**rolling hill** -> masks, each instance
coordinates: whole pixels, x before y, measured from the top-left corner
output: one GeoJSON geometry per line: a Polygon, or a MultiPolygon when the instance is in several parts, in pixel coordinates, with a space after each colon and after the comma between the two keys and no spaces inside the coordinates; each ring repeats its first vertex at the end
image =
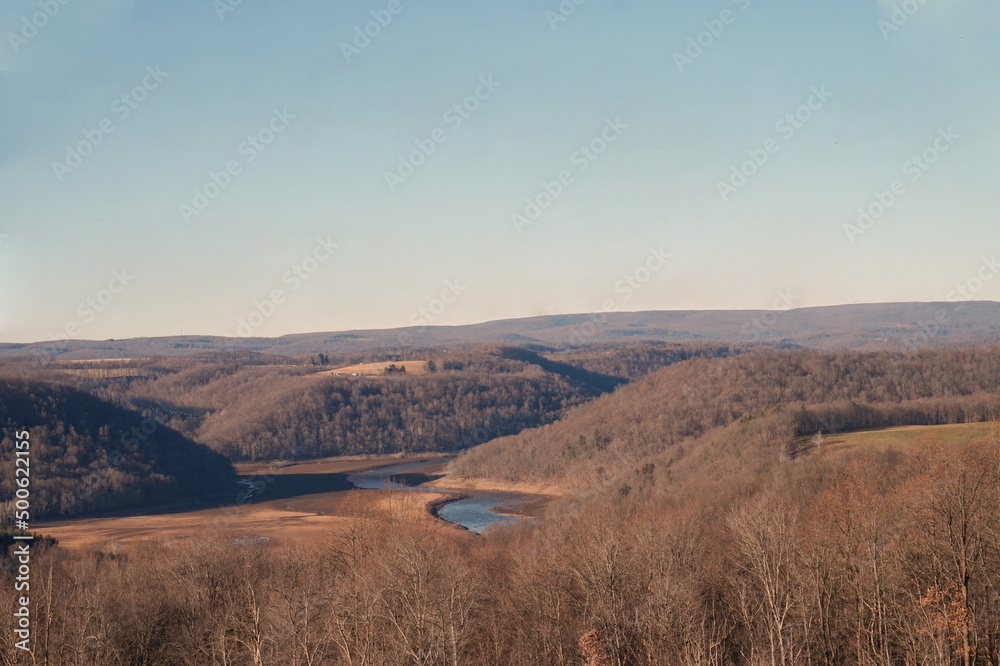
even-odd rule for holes
{"type": "Polygon", "coordinates": [[[982,301],[958,303],[897,303],[844,305],[776,311],[755,310],[622,312],[541,316],[458,326],[433,326],[288,335],[276,338],[232,338],[212,336],[178,336],[97,341],[74,340],[49,342],[0,344],[0,356],[32,355],[41,358],[76,359],[178,356],[211,351],[250,351],[289,356],[319,353],[335,354],[374,350],[399,350],[416,347],[435,348],[496,342],[554,348],[643,341],[686,342],[768,343],[819,349],[904,349],[929,346],[981,344],[1000,341],[1000,303],[982,301]]]}
{"type": "Polygon", "coordinates": [[[469,478],[486,478],[525,483],[555,482],[576,487],[598,485],[652,461],[665,470],[700,446],[699,439],[723,428],[767,418],[767,436],[791,455],[796,437],[882,427],[987,421],[1000,418],[1000,348],[978,350],[943,350],[912,352],[824,352],[789,350],[759,350],[725,358],[691,360],[671,365],[568,412],[559,422],[492,441],[461,454],[451,467],[454,474],[469,478]]]}
{"type": "MultiPolygon", "coordinates": [[[[129,362],[136,375],[126,377],[79,375],[74,364],[57,363],[34,372],[39,379],[67,383],[130,408],[236,460],[250,460],[425,451],[453,451],[555,420],[566,410],[613,389],[627,380],[552,360],[529,350],[488,344],[477,348],[431,354],[426,362],[409,362],[406,373],[362,374],[361,369],[381,369],[386,363],[341,367],[339,358],[328,366],[289,363],[287,359],[236,353],[224,353],[129,362]],[[428,371],[409,373],[410,368],[428,371]]],[[[670,357],[653,359],[660,364],[683,356],[679,349],[670,357]]],[[[10,376],[12,368],[0,368],[10,376]]]]}

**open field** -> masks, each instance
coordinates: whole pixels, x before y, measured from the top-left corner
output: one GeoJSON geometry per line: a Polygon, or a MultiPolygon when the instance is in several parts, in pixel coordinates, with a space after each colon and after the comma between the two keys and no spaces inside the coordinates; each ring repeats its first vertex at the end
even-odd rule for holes
{"type": "MultiPolygon", "coordinates": [[[[1000,423],[988,422],[986,423],[968,423],[933,426],[909,426],[852,432],[840,434],[823,436],[822,447],[823,452],[832,452],[849,450],[859,446],[880,448],[913,446],[924,441],[935,441],[947,445],[960,444],[993,436],[1000,435],[1000,423]]],[[[802,437],[796,443],[797,450],[807,450],[813,447],[812,437],[802,437]]]]}
{"type": "Polygon", "coordinates": [[[427,361],[421,360],[405,360],[407,361],[383,362],[365,363],[342,367],[327,371],[315,373],[317,375],[357,375],[376,376],[383,375],[387,367],[391,365],[404,366],[406,370],[406,374],[415,375],[424,375],[428,373],[428,365],[427,361]]]}
{"type": "Polygon", "coordinates": [[[40,523],[34,526],[39,532],[59,539],[61,546],[83,547],[111,542],[125,543],[148,540],[162,541],[205,536],[234,539],[250,542],[265,538],[271,544],[312,540],[346,525],[350,517],[381,515],[409,521],[435,521],[428,506],[450,496],[445,492],[411,493],[395,491],[365,491],[364,502],[352,501],[348,474],[392,464],[426,461],[428,465],[415,468],[416,472],[429,475],[440,473],[440,456],[393,456],[338,458],[296,463],[256,463],[237,466],[242,479],[264,485],[251,504],[236,496],[215,506],[164,507],[40,523]]]}

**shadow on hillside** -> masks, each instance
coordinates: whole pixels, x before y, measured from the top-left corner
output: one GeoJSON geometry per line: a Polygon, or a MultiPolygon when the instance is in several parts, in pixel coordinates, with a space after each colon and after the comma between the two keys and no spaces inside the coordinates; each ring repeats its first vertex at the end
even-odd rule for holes
{"type": "Polygon", "coordinates": [[[347,474],[341,473],[324,474],[291,474],[267,476],[261,475],[242,475],[237,478],[237,484],[231,489],[210,495],[176,502],[102,512],[96,512],[69,517],[51,518],[41,522],[44,530],[44,523],[101,518],[181,514],[209,509],[231,507],[290,498],[302,495],[348,490],[354,487],[347,479],[347,474]]]}
{"type": "Polygon", "coordinates": [[[251,503],[255,503],[288,498],[304,495],[348,490],[354,487],[348,480],[346,473],[330,473],[326,474],[284,474],[267,477],[257,475],[240,477],[241,486],[246,486],[250,495],[251,503]]]}
{"type": "Polygon", "coordinates": [[[612,391],[620,385],[628,383],[627,379],[597,373],[575,366],[560,362],[550,360],[530,350],[516,347],[504,347],[501,351],[501,355],[506,358],[536,365],[547,372],[561,376],[571,383],[587,389],[592,395],[598,395],[612,391]]]}

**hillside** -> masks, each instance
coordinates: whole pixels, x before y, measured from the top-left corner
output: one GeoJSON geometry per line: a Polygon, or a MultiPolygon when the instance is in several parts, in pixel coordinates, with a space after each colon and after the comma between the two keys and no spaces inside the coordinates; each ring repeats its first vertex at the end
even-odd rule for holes
{"type": "Polygon", "coordinates": [[[756,345],[731,345],[715,343],[630,343],[622,345],[592,345],[582,348],[544,353],[545,358],[590,372],[602,374],[630,381],[638,379],[656,370],[682,361],[700,358],[724,357],[753,349],[756,345]]]}
{"type": "Polygon", "coordinates": [[[31,498],[33,518],[50,518],[139,506],[229,492],[234,488],[235,473],[231,465],[217,453],[134,411],[119,407],[76,389],[57,385],[0,380],[0,424],[3,434],[0,450],[0,500],[5,517],[9,514],[16,487],[13,471],[16,432],[29,431],[31,447],[31,498]]]}
{"type": "Polygon", "coordinates": [[[665,311],[556,315],[503,320],[462,326],[432,326],[287,335],[276,338],[234,338],[211,336],[177,336],[123,340],[38,342],[29,344],[0,343],[0,356],[29,355],[33,357],[68,359],[181,356],[211,351],[251,351],[290,356],[320,353],[339,354],[376,350],[393,351],[416,347],[443,348],[487,343],[532,344],[550,347],[575,347],[612,342],[764,342],[820,349],[905,349],[928,346],[981,344],[1000,341],[1000,303],[982,301],[958,303],[897,303],[846,305],[795,309],[784,311],[744,310],[722,311],[665,311]]]}
{"type": "MultiPolygon", "coordinates": [[[[84,654],[87,663],[180,663],[193,654],[240,663],[303,664],[303,652],[319,663],[417,663],[503,664],[537,666],[593,664],[788,665],[894,664],[995,665],[1000,654],[1000,617],[995,610],[1000,583],[1000,446],[994,429],[964,427],[937,438],[933,432],[889,449],[870,443],[888,431],[853,432],[855,447],[789,450],[821,410],[842,415],[844,428],[879,419],[969,419],[996,414],[998,350],[909,354],[755,352],[731,358],[680,362],[570,412],[563,422],[524,435],[541,445],[544,433],[600,426],[604,457],[580,448],[582,464],[566,470],[587,480],[532,521],[489,530],[479,537],[423,519],[406,519],[405,506],[418,492],[383,498],[360,490],[345,501],[346,520],[310,545],[291,548],[249,543],[243,530],[218,531],[202,538],[32,553],[53,594],[38,595],[35,615],[61,627],[41,654],[58,664],[60,654],[84,654]],[[689,434],[673,446],[662,446],[673,418],[682,418],[689,434]],[[725,410],[723,400],[742,401],[725,410]],[[643,442],[652,453],[640,458],[643,442]]],[[[320,518],[315,503],[273,508],[277,534],[292,516],[320,518]]],[[[540,450],[507,446],[516,456],[500,461],[528,476],[540,450]]],[[[14,652],[10,614],[0,637],[0,659],[14,652]]],[[[14,605],[13,585],[0,586],[0,603],[14,605]]]]}
{"type": "Polygon", "coordinates": [[[690,360],[669,366],[572,411],[557,423],[490,442],[460,456],[451,467],[456,476],[501,479],[516,482],[554,481],[579,486],[601,482],[646,460],[659,459],[663,467],[674,463],[696,439],[714,429],[770,413],[782,413],[789,453],[793,437],[866,428],[992,420],[1000,417],[1000,349],[983,350],[902,352],[821,352],[761,350],[727,358],[690,360]]]}
{"type": "MultiPolygon", "coordinates": [[[[251,460],[425,451],[453,451],[553,421],[566,410],[615,388],[626,380],[551,360],[527,350],[494,345],[465,350],[430,353],[421,367],[434,372],[365,375],[345,372],[346,364],[367,360],[345,356],[326,358],[328,365],[316,366],[311,361],[237,353],[128,362],[133,377],[108,377],[77,373],[77,364],[58,363],[34,374],[52,381],[72,382],[81,389],[136,410],[235,460],[251,460]]],[[[0,370],[16,374],[20,367],[13,365],[0,370]]]]}

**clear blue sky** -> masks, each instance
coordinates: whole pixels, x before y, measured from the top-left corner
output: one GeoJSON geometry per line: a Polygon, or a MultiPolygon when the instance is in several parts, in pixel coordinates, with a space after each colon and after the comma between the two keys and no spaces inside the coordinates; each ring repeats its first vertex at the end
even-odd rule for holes
{"type": "MultiPolygon", "coordinates": [[[[789,289],[795,306],[906,300],[943,300],[999,249],[1000,4],[992,0],[910,0],[912,16],[878,0],[716,0],[589,0],[564,17],[556,0],[314,2],[232,1],[10,0],[0,16],[0,341],[44,340],[69,328],[75,337],[95,339],[186,333],[233,335],[259,302],[269,315],[253,319],[255,335],[403,325],[416,321],[453,324],[508,317],[602,310],[768,308],[789,289]],[[232,164],[235,175],[197,215],[195,190],[216,194],[210,175],[232,164]],[[882,216],[857,229],[858,209],[878,204],[877,190],[894,198],[882,216]],[[435,146],[412,175],[398,164],[419,146],[435,146]],[[516,225],[511,215],[528,215],[526,197],[549,206],[529,224],[516,225]],[[347,48],[375,17],[387,24],[367,26],[377,36],[347,48]],[[743,166],[750,178],[731,177],[753,154],[764,164],[743,166]],[[935,164],[906,163],[927,150],[935,164]],[[671,255],[665,262],[651,257],[651,247],[671,255]],[[591,141],[600,155],[577,152],[591,141]]],[[[1000,301],[1000,279],[984,281],[975,297],[1000,301]]]]}

